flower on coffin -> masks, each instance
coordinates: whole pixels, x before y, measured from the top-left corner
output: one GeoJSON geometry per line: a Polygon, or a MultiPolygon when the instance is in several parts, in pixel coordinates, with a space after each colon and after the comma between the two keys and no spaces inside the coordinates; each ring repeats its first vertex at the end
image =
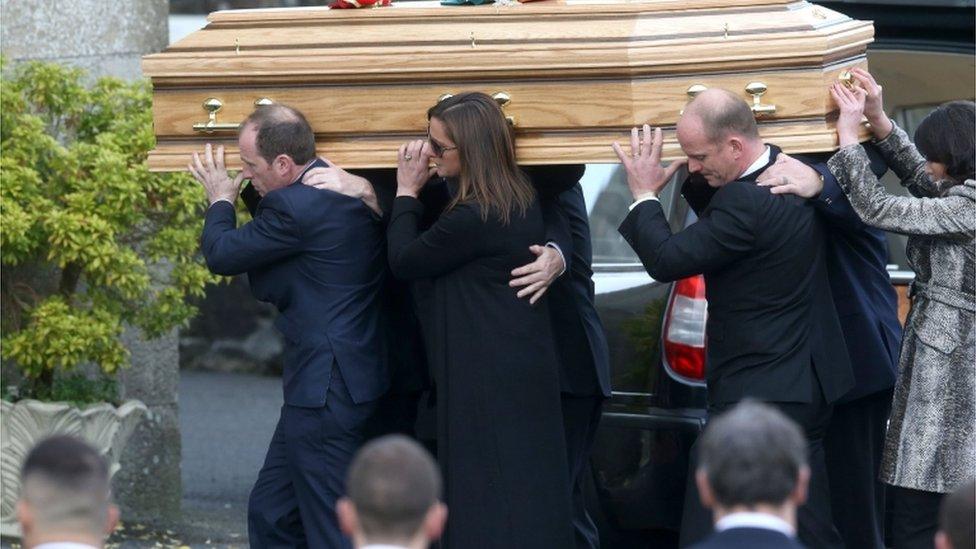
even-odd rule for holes
{"type": "Polygon", "coordinates": [[[391,4],[391,0],[337,0],[330,5],[330,8],[337,9],[368,8],[389,6],[391,4]]]}

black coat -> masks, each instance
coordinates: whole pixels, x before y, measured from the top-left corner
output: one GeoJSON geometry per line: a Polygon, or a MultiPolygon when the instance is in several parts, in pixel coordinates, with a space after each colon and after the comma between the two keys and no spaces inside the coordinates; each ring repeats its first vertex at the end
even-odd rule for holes
{"type": "MultiPolygon", "coordinates": [[[[843,337],[832,300],[823,257],[823,228],[813,205],[797,197],[771,194],[767,188],[759,187],[753,181],[766,167],[744,179],[726,184],[713,193],[694,224],[673,235],[659,201],[642,202],[628,214],[619,229],[654,279],[667,282],[704,273],[708,303],[706,380],[710,405],[723,405],[751,397],[772,402],[810,402],[814,383],[819,380],[826,402],[838,401],[853,385],[853,376],[843,337]]],[[[691,206],[701,205],[701,193],[685,192],[691,206]]],[[[773,148],[769,164],[774,162],[779,149],[773,148]]],[[[692,185],[688,191],[701,189],[692,185]]]]}
{"type": "Polygon", "coordinates": [[[425,206],[416,199],[401,196],[395,200],[388,232],[389,265],[394,275],[402,279],[430,279],[429,296],[418,302],[427,351],[437,391],[438,457],[444,474],[446,501],[451,511],[444,545],[456,549],[569,547],[573,544],[568,493],[569,485],[561,418],[557,365],[545,299],[534,306],[518,298],[509,284],[511,270],[534,260],[528,246],[544,241],[544,227],[540,209],[535,205],[522,217],[514,212],[508,226],[491,217],[484,221],[476,204],[461,204],[443,213],[430,229],[420,232],[425,206]]]}

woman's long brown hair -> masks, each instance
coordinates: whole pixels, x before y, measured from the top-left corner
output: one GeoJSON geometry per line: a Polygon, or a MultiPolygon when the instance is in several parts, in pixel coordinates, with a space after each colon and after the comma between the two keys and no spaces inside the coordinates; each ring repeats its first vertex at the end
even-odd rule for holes
{"type": "Polygon", "coordinates": [[[513,134],[500,107],[490,96],[479,92],[470,92],[456,95],[442,101],[428,110],[428,119],[436,118],[444,124],[447,134],[456,146],[460,161],[460,172],[457,194],[448,206],[448,210],[459,203],[473,201],[480,206],[482,219],[487,220],[489,214],[494,214],[505,226],[509,223],[513,210],[523,217],[535,198],[534,188],[516,163],[513,134]]]}

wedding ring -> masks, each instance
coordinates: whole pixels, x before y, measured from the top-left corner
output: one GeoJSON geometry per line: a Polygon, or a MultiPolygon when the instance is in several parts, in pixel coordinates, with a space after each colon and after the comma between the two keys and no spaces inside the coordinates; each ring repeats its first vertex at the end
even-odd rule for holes
{"type": "Polygon", "coordinates": [[[405,154],[404,157],[404,159],[408,161],[412,160],[413,156],[410,154],[405,154]]]}
{"type": "Polygon", "coordinates": [[[788,180],[787,176],[782,176],[782,184],[784,185],[788,184],[789,180],[788,180]]]}

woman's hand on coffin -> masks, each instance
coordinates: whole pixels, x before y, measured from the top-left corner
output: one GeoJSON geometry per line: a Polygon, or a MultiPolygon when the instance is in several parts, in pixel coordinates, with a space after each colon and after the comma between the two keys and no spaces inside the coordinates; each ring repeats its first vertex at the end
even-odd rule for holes
{"type": "Polygon", "coordinates": [[[431,151],[426,140],[416,140],[399,146],[397,160],[397,196],[411,196],[416,197],[427,182],[436,172],[436,168],[430,165],[431,151]]]}
{"type": "Polygon", "coordinates": [[[382,210],[379,205],[372,185],[368,179],[352,174],[327,160],[329,167],[314,168],[306,172],[302,180],[303,184],[317,188],[330,191],[361,200],[373,211],[378,215],[382,215],[382,210]]]}
{"type": "Polygon", "coordinates": [[[866,92],[862,88],[855,86],[852,90],[839,83],[831,85],[831,95],[839,108],[839,114],[836,126],[840,146],[842,147],[859,143],[858,136],[865,106],[866,92]]]}
{"type": "Polygon", "coordinates": [[[666,169],[660,162],[663,144],[662,132],[660,128],[654,128],[653,136],[649,125],[645,123],[640,133],[636,127],[631,129],[631,154],[626,154],[618,142],[614,142],[612,147],[623,165],[627,174],[628,185],[635,198],[652,193],[656,195],[670,182],[675,172],[686,163],[686,159],[673,161],[666,169]]]}
{"type": "Polygon", "coordinates": [[[884,111],[883,102],[883,89],[869,72],[859,68],[853,68],[852,72],[857,82],[865,91],[866,95],[865,99],[864,114],[868,121],[871,125],[874,136],[880,140],[887,136],[893,129],[892,123],[884,111]]]}
{"type": "Polygon", "coordinates": [[[232,204],[236,201],[244,176],[243,172],[237,173],[233,180],[225,168],[224,157],[224,146],[218,146],[215,154],[212,145],[207,143],[202,157],[197,153],[193,153],[192,162],[187,166],[190,173],[204,188],[210,204],[214,203],[220,200],[227,200],[232,204]]]}

